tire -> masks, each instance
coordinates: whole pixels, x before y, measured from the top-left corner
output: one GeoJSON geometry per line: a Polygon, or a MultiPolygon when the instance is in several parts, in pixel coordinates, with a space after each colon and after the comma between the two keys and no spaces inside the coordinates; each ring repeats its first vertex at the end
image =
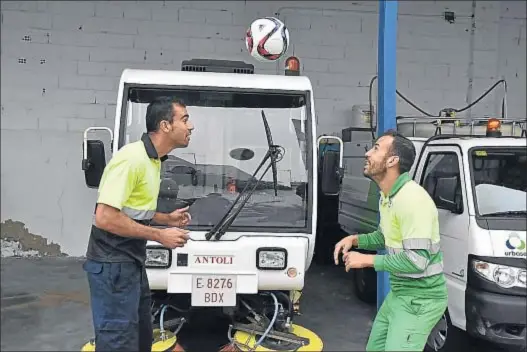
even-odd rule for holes
{"type": "Polygon", "coordinates": [[[465,332],[452,325],[448,312],[447,310],[445,313],[433,329],[427,340],[424,351],[427,352],[446,352],[453,351],[470,350],[469,338],[465,332]]]}
{"type": "Polygon", "coordinates": [[[370,269],[370,270],[362,268],[362,269],[352,269],[353,276],[354,290],[357,297],[362,301],[369,304],[375,304],[377,299],[376,273],[370,269]]]}

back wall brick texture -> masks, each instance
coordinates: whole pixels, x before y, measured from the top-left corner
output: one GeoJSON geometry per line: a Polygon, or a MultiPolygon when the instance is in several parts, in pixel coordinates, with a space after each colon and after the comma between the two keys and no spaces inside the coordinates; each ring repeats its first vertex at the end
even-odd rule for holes
{"type": "MultiPolygon", "coordinates": [[[[244,34],[251,21],[261,16],[278,16],[290,29],[291,45],[289,53],[300,57],[304,74],[310,78],[314,86],[319,133],[337,133],[350,123],[352,105],[368,103],[368,84],[376,73],[378,1],[309,1],[304,8],[297,1],[148,1],[91,2],[55,1],[1,1],[1,74],[2,220],[11,219],[23,222],[31,232],[60,245],[64,253],[77,256],[85,253],[96,191],[86,188],[80,166],[82,131],[91,125],[113,127],[119,77],[124,68],[179,70],[182,60],[199,57],[240,60],[254,63],[258,73],[283,74],[283,62],[266,64],[252,61],[245,51],[244,34]],[[22,153],[29,156],[21,161],[22,153]]],[[[526,117],[526,16],[525,1],[477,1],[474,14],[475,30],[472,34],[472,1],[399,1],[397,41],[397,88],[424,110],[437,114],[442,107],[464,107],[470,97],[474,100],[500,78],[508,80],[508,116],[526,117]],[[442,16],[443,11],[453,11],[457,17],[454,23],[447,23],[442,16]]],[[[497,89],[467,113],[471,116],[491,116],[499,113],[502,90],[497,89]]],[[[416,111],[398,97],[397,110],[398,115],[419,115],[416,111]]]]}

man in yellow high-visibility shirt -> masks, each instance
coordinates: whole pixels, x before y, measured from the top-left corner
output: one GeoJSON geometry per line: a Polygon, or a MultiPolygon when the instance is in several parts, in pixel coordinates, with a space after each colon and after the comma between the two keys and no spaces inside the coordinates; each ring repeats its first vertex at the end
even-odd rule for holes
{"type": "Polygon", "coordinates": [[[83,267],[87,273],[90,290],[91,304],[95,334],[95,347],[97,351],[151,351],[153,331],[152,327],[150,289],[145,267],[147,240],[155,241],[170,249],[184,246],[188,239],[187,231],[177,228],[186,226],[190,218],[186,208],[167,213],[160,213],[156,211],[161,178],[160,179],[161,162],[166,159],[169,152],[176,148],[184,148],[188,145],[193,127],[183,102],[167,97],[160,97],[151,102],[146,111],[146,132],[140,140],[126,145],[116,152],[104,170],[99,189],[95,216],[91,231],[86,257],[83,267]],[[148,226],[151,221],[169,227],[161,229],[148,226]]]}
{"type": "Polygon", "coordinates": [[[380,189],[380,226],[376,231],[366,234],[347,236],[335,245],[334,258],[337,265],[340,252],[344,253],[346,272],[353,268],[373,267],[377,271],[389,271],[391,289],[383,303],[375,319],[366,348],[367,351],[423,351],[428,336],[447,308],[447,291],[445,278],[443,272],[443,257],[440,248],[438,213],[435,204],[425,189],[411,179],[408,173],[415,159],[415,147],[411,141],[395,132],[389,131],[378,139],[371,150],[366,153],[364,175],[376,182],[380,189]],[[371,255],[350,251],[352,247],[370,250],[387,249],[388,255],[371,255]]]}

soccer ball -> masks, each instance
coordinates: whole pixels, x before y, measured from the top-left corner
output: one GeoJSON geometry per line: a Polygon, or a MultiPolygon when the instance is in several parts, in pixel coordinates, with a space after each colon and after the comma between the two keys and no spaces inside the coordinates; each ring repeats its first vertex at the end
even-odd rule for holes
{"type": "Polygon", "coordinates": [[[282,57],[287,51],[289,44],[289,31],[283,22],[276,18],[272,17],[266,17],[255,20],[246,31],[246,46],[250,55],[257,60],[263,62],[275,61],[282,57]]]}

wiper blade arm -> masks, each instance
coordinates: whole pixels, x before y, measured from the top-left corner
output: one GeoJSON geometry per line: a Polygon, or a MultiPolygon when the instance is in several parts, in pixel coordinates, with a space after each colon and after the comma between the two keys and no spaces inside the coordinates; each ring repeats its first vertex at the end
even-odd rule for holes
{"type": "MultiPolygon", "coordinates": [[[[273,175],[273,183],[275,194],[276,197],[277,195],[278,186],[277,177],[277,157],[275,153],[271,153],[271,163],[273,175]]],[[[268,146],[270,150],[276,146],[274,145],[269,125],[264,112],[265,111],[261,110],[261,114],[264,125],[265,130],[268,143],[268,146]]]]}
{"type": "MultiPolygon", "coordinates": [[[[254,185],[250,191],[246,193],[249,183],[245,187],[236,199],[224,216],[220,222],[211,231],[206,234],[206,239],[209,240],[213,235],[217,241],[221,238],[240,213],[243,208],[256,189],[256,188],[263,177],[271,167],[271,164],[269,164],[257,182],[254,185]],[[233,213],[229,215],[234,208],[242,197],[243,197],[238,207],[233,213]]],[[[260,169],[270,156],[266,156],[260,166],[258,170],[260,169]]],[[[253,178],[255,175],[253,173],[253,178]]]]}
{"type": "Polygon", "coordinates": [[[485,214],[482,216],[497,216],[516,215],[527,215],[527,211],[505,211],[501,212],[494,212],[485,214]]]}
{"type": "Polygon", "coordinates": [[[256,188],[267,172],[271,167],[273,168],[273,176],[275,195],[277,195],[277,174],[274,170],[276,170],[276,163],[282,160],[285,151],[283,147],[272,144],[272,138],[269,126],[263,110],[262,111],[262,117],[267,137],[269,148],[266,154],[243,189],[224,215],[220,220],[206,235],[206,239],[209,240],[214,236],[216,240],[220,239],[235,220],[245,205],[256,189],[256,188]],[[270,162],[260,177],[256,182],[247,195],[246,192],[249,187],[250,182],[254,180],[257,174],[264,165],[269,158],[270,162]],[[242,197],[244,197],[235,213],[231,213],[242,197]]]}

